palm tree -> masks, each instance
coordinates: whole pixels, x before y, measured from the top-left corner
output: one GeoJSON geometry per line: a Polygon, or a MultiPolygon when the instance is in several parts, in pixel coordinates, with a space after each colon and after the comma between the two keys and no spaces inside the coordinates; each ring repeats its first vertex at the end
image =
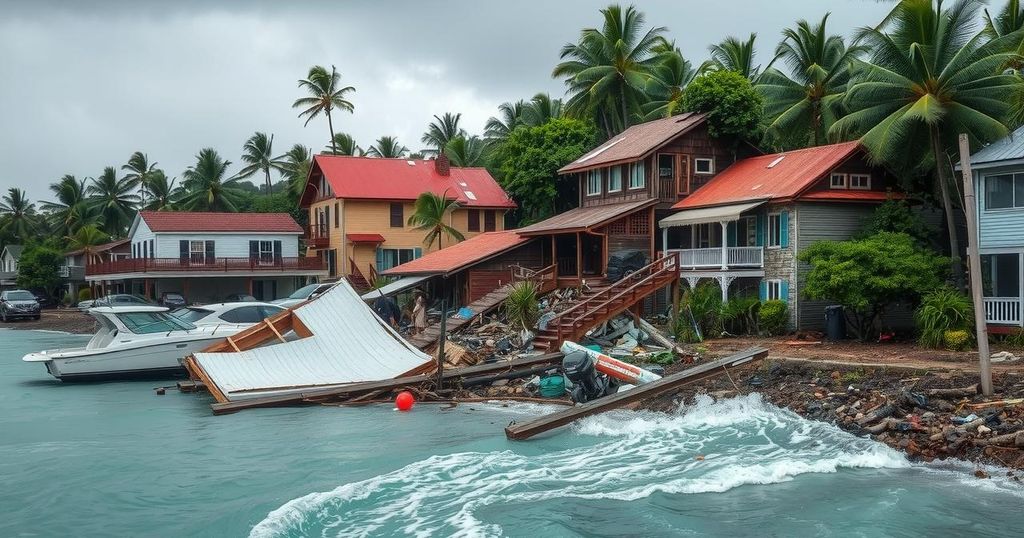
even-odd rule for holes
{"type": "Polygon", "coordinates": [[[524,100],[520,100],[514,103],[507,102],[499,105],[499,116],[489,118],[486,123],[484,135],[487,140],[492,143],[504,141],[515,128],[522,124],[522,116],[525,105],[524,100]]]}
{"type": "Polygon", "coordinates": [[[985,21],[984,32],[990,38],[995,38],[1003,36],[1024,28],[1024,10],[1020,4],[1020,0],[1008,0],[1001,11],[994,18],[986,8],[983,17],[985,21]]]}
{"type": "Polygon", "coordinates": [[[137,179],[118,178],[115,167],[107,166],[101,175],[94,179],[92,183],[88,185],[86,192],[89,197],[89,203],[98,214],[102,222],[102,229],[109,235],[117,237],[124,233],[134,217],[140,198],[136,191],[139,184],[137,179]]]}
{"type": "Polygon", "coordinates": [[[196,165],[191,166],[182,174],[183,180],[184,195],[181,200],[182,206],[189,210],[198,211],[213,211],[232,212],[236,211],[244,193],[238,185],[239,177],[226,177],[228,168],[231,163],[221,158],[213,148],[204,148],[197,155],[196,165]]]}
{"type": "Polygon", "coordinates": [[[459,126],[461,117],[461,113],[446,113],[442,116],[433,115],[435,120],[429,124],[427,132],[421,137],[421,141],[429,147],[423,151],[437,154],[447,146],[448,142],[457,137],[466,135],[466,131],[459,126]]]}
{"type": "Polygon", "coordinates": [[[408,148],[398,142],[396,137],[388,136],[382,136],[367,150],[367,154],[374,157],[383,158],[398,158],[402,157],[409,151],[408,148]]]}
{"type": "Polygon", "coordinates": [[[357,145],[352,136],[346,133],[338,133],[334,135],[331,143],[326,146],[324,154],[348,156],[363,156],[367,153],[361,147],[357,145]]]}
{"type": "Polygon", "coordinates": [[[0,200],[0,235],[11,237],[22,243],[28,242],[33,237],[33,233],[36,228],[36,217],[34,204],[29,201],[23,190],[12,186],[0,200]]]}
{"type": "MultiPolygon", "coordinates": [[[[298,86],[307,90],[309,96],[297,99],[293,104],[293,108],[303,108],[298,117],[308,116],[304,125],[322,113],[327,117],[332,145],[334,144],[334,133],[331,112],[336,109],[353,112],[354,108],[353,104],[344,98],[347,93],[354,92],[355,88],[351,86],[339,87],[341,76],[333,65],[329,74],[323,66],[313,66],[309,71],[307,78],[298,81],[298,86]]],[[[336,155],[338,148],[332,147],[336,155]]]]}
{"type": "Polygon", "coordinates": [[[767,135],[776,140],[788,140],[797,147],[816,146],[824,142],[828,131],[841,114],[841,104],[850,75],[850,59],[865,51],[859,44],[847,48],[841,36],[826,34],[826,23],[830,14],[826,14],[817,25],[812,25],[805,20],[798,21],[796,27],[783,30],[784,39],[776,49],[775,61],[781,60],[788,66],[792,77],[773,67],[768,67],[760,77],[756,89],[764,96],[766,117],[771,121],[767,127],[767,135]]]}
{"type": "Polygon", "coordinates": [[[91,210],[86,193],[86,180],[78,180],[74,175],[64,175],[59,181],[48,186],[58,199],[54,202],[46,201],[41,202],[41,209],[48,214],[55,233],[63,237],[69,235],[82,226],[96,223],[96,214],[91,210]]]}
{"type": "Polygon", "coordinates": [[[176,178],[168,180],[166,174],[161,170],[156,170],[150,177],[145,191],[148,197],[148,202],[144,206],[146,210],[157,211],[171,210],[180,194],[180,189],[175,188],[176,178]]]}
{"type": "Polygon", "coordinates": [[[968,134],[974,148],[1007,135],[1006,120],[1023,92],[1019,77],[1002,72],[1003,66],[1020,61],[1021,57],[1009,44],[1019,42],[1024,31],[1015,32],[985,43],[985,37],[973,31],[980,1],[962,0],[945,9],[940,0],[901,0],[880,27],[862,29],[859,38],[871,53],[870,62],[853,59],[852,77],[843,104],[850,112],[831,127],[830,135],[840,138],[859,137],[874,159],[902,171],[933,172],[945,211],[955,277],[962,283],[953,195],[951,191],[952,175],[950,156],[956,147],[959,132],[968,134]]]}
{"type": "Polygon", "coordinates": [[[280,158],[284,161],[284,174],[288,182],[288,191],[290,199],[297,200],[302,194],[312,162],[312,157],[309,148],[300,144],[296,144],[280,158]]]}
{"type": "Polygon", "coordinates": [[[460,167],[480,167],[486,164],[487,143],[482,139],[477,136],[465,137],[467,136],[460,136],[450,140],[445,149],[445,153],[450,160],[451,164],[460,167]]]}
{"type": "Polygon", "coordinates": [[[427,232],[424,238],[424,245],[430,247],[436,240],[438,249],[442,248],[442,234],[456,241],[461,241],[465,238],[462,233],[447,224],[448,214],[459,206],[456,200],[447,198],[447,190],[443,195],[439,196],[431,192],[423,192],[414,203],[414,212],[408,219],[408,224],[418,230],[427,232]]]}
{"type": "Polygon", "coordinates": [[[265,133],[257,132],[244,143],[241,160],[248,164],[238,172],[238,178],[247,178],[252,176],[258,171],[263,171],[265,179],[266,195],[272,194],[272,184],[270,174],[271,169],[282,171],[284,164],[279,157],[273,157],[273,135],[269,136],[265,133]]]}
{"type": "Polygon", "coordinates": [[[110,236],[98,228],[94,225],[87,225],[80,228],[66,238],[68,242],[68,248],[71,250],[83,250],[87,258],[91,257],[94,252],[95,247],[106,243],[110,241],[110,236]]]}
{"type": "Polygon", "coordinates": [[[553,119],[557,119],[563,117],[563,104],[561,99],[552,99],[549,94],[543,93],[537,93],[529,102],[524,105],[520,119],[523,124],[531,127],[542,125],[553,119]]]}
{"type": "Polygon", "coordinates": [[[121,167],[121,171],[128,171],[129,173],[125,175],[125,178],[137,182],[140,188],[140,196],[143,206],[146,202],[147,186],[149,179],[156,170],[157,162],[149,163],[147,155],[139,151],[135,151],[130,157],[127,163],[121,167]]]}
{"type": "Polygon", "coordinates": [[[601,10],[604,20],[601,30],[590,28],[583,30],[577,43],[563,45],[560,56],[564,60],[553,69],[552,77],[565,77],[569,98],[566,104],[569,113],[576,117],[593,117],[609,138],[628,127],[639,114],[641,105],[646,101],[645,88],[659,56],[653,52],[655,47],[663,43],[664,27],[655,27],[643,32],[644,15],[631,6],[624,10],[617,4],[601,10]]]}
{"type": "Polygon", "coordinates": [[[646,121],[663,117],[668,117],[682,111],[681,105],[683,93],[687,85],[693,80],[697,73],[690,62],[684,59],[680,51],[673,43],[667,42],[654,48],[659,57],[659,62],[652,68],[652,75],[647,83],[645,92],[651,100],[643,106],[646,121]]]}
{"type": "Polygon", "coordinates": [[[701,66],[701,72],[710,69],[720,69],[736,71],[749,80],[756,82],[758,78],[760,66],[754,66],[756,33],[751,33],[747,41],[742,41],[735,37],[728,37],[720,43],[709,47],[711,59],[701,66]]]}

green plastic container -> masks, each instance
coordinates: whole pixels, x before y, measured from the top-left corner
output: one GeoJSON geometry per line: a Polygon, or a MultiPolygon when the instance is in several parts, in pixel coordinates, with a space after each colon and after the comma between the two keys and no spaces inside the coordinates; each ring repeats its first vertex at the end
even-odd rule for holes
{"type": "Polygon", "coordinates": [[[541,396],[547,398],[557,398],[563,396],[565,393],[565,380],[563,376],[559,375],[555,376],[549,376],[541,379],[539,385],[539,391],[541,396]]]}
{"type": "Polygon", "coordinates": [[[590,344],[588,345],[582,346],[590,350],[598,352],[602,352],[602,349],[600,345],[594,344],[590,344]]]}

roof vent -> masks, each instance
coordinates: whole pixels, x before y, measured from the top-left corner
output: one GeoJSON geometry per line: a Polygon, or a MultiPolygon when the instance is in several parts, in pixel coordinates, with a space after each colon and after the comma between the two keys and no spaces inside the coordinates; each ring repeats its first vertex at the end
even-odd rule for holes
{"type": "Polygon", "coordinates": [[[415,165],[415,161],[413,160],[407,160],[407,164],[411,166],[413,166],[415,165]]]}
{"type": "Polygon", "coordinates": [[[769,164],[768,164],[766,168],[770,169],[774,167],[780,163],[785,157],[785,155],[781,155],[775,159],[769,164]]]}
{"type": "Polygon", "coordinates": [[[470,200],[476,201],[478,199],[477,198],[473,192],[465,189],[464,193],[466,197],[470,200]]]}

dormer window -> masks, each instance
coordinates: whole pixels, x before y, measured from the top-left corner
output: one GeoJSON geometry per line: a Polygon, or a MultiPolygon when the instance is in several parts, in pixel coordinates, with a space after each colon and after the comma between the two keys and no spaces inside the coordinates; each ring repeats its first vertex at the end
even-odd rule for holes
{"type": "Polygon", "coordinates": [[[849,177],[849,188],[859,190],[870,190],[871,186],[871,176],[867,174],[851,174],[849,177]]]}
{"type": "Polygon", "coordinates": [[[830,189],[848,189],[848,178],[846,174],[836,173],[832,173],[830,179],[830,189]]]}

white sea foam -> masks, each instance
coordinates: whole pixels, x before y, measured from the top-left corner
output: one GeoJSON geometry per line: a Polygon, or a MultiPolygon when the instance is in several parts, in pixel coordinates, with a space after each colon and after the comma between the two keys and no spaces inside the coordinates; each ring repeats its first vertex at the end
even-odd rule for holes
{"type": "Polygon", "coordinates": [[[859,438],[826,424],[804,420],[793,413],[765,403],[757,394],[716,402],[704,397],[674,415],[639,412],[616,412],[584,419],[572,428],[582,441],[591,436],[597,441],[587,446],[552,451],[529,457],[509,451],[434,456],[383,475],[294,499],[273,511],[250,532],[255,537],[307,534],[358,536],[381,534],[489,536],[502,534],[502,529],[477,517],[482,508],[568,498],[631,501],[661,494],[701,494],[723,492],[742,486],[786,482],[806,473],[833,473],[844,468],[902,468],[910,465],[901,454],[879,443],[859,438]]]}

